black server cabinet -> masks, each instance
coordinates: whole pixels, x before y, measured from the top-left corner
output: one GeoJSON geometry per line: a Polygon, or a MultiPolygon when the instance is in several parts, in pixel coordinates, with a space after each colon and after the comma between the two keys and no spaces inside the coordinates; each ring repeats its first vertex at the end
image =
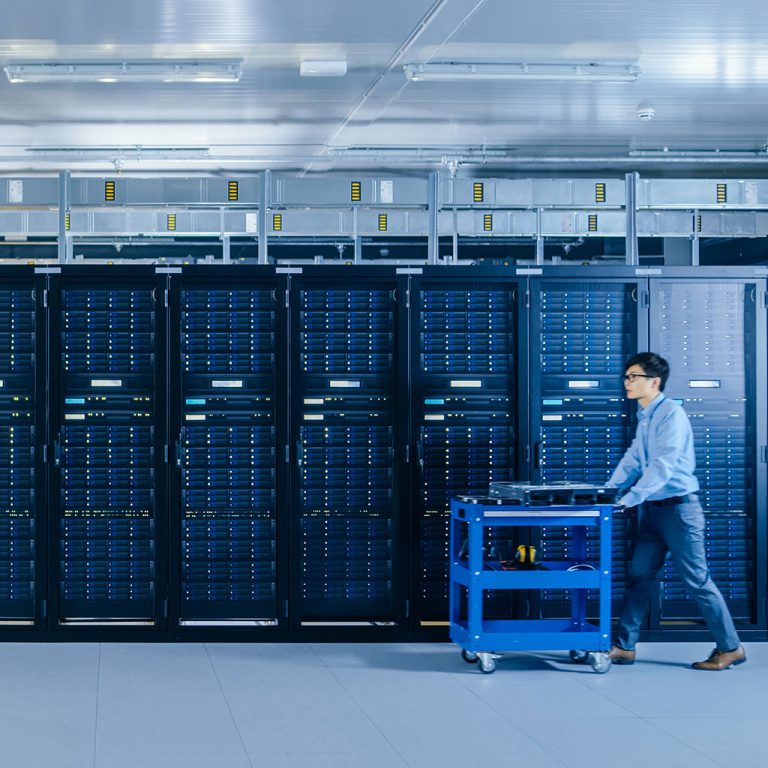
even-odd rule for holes
{"type": "Polygon", "coordinates": [[[45,579],[44,470],[42,458],[45,435],[44,318],[40,310],[44,278],[36,278],[33,270],[25,267],[12,267],[0,270],[0,622],[5,626],[31,625],[40,619],[45,590],[40,588],[45,579]]]}
{"type": "Polygon", "coordinates": [[[171,484],[173,517],[171,531],[172,623],[190,626],[221,624],[276,624],[278,612],[278,578],[282,578],[278,564],[278,510],[287,506],[284,450],[287,443],[284,417],[286,382],[285,359],[285,279],[276,277],[273,267],[227,269],[202,267],[183,268],[183,274],[171,277],[171,391],[174,456],[171,484]]]}
{"type": "MultiPolygon", "coordinates": [[[[765,444],[765,370],[766,366],[764,288],[763,281],[736,278],[692,279],[689,270],[687,279],[661,279],[651,282],[651,347],[671,362],[671,374],[664,393],[684,405],[693,427],[701,502],[706,514],[706,546],[711,575],[721,591],[739,627],[765,627],[765,543],[766,486],[758,447],[765,444]]],[[[696,605],[688,596],[671,562],[667,562],[661,587],[656,627],[680,629],[702,621],[696,605]]]]}
{"type": "Polygon", "coordinates": [[[292,529],[292,577],[291,618],[293,626],[341,622],[361,623],[396,622],[404,616],[403,573],[407,561],[402,552],[403,539],[401,486],[399,479],[403,471],[405,434],[400,408],[406,402],[403,364],[405,279],[396,277],[394,269],[358,267],[339,269],[305,269],[303,275],[291,276],[290,303],[291,341],[292,529]]]}
{"type": "MultiPolygon", "coordinates": [[[[520,409],[525,407],[518,396],[519,364],[526,336],[521,295],[525,290],[526,281],[510,277],[508,270],[452,269],[427,268],[411,281],[411,433],[416,461],[412,475],[412,539],[414,543],[412,584],[413,618],[420,627],[448,622],[448,535],[451,497],[467,494],[487,495],[490,482],[519,478],[523,459],[517,447],[526,440],[520,429],[520,409]]],[[[510,542],[488,542],[501,559],[510,555],[510,542]]],[[[496,612],[512,606],[487,605],[486,610],[496,612]]]]}
{"type": "Polygon", "coordinates": [[[148,268],[72,267],[51,278],[50,311],[51,386],[50,409],[53,468],[51,480],[51,557],[56,559],[50,588],[54,616],[60,624],[95,623],[162,625],[165,604],[166,530],[165,473],[166,418],[165,339],[165,280],[148,268]]]}
{"type": "MultiPolygon", "coordinates": [[[[614,269],[614,276],[591,273],[588,279],[571,277],[573,270],[563,269],[561,275],[532,280],[530,398],[533,439],[533,476],[535,481],[605,483],[632,440],[635,408],[625,399],[622,375],[625,361],[646,345],[647,281],[614,269]]],[[[628,547],[632,523],[629,515],[621,513],[614,517],[613,546],[613,600],[616,613],[626,586],[628,547]]],[[[539,544],[543,558],[566,560],[574,558],[569,530],[557,527],[541,527],[539,544]]],[[[541,590],[538,611],[545,617],[570,615],[570,593],[566,590],[541,590]]],[[[587,534],[587,566],[599,562],[598,537],[587,534]]],[[[597,595],[588,594],[588,610],[596,614],[598,607],[597,595]]]]}

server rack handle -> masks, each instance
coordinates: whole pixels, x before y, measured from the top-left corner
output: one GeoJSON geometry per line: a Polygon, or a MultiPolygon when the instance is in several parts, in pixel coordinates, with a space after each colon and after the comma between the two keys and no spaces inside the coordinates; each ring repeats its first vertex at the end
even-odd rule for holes
{"type": "Polygon", "coordinates": [[[53,452],[54,466],[58,469],[61,465],[61,438],[58,434],[54,440],[53,447],[53,452]]]}
{"type": "Polygon", "coordinates": [[[296,440],[296,461],[298,467],[302,467],[303,463],[303,446],[301,440],[296,440]]]}
{"type": "Polygon", "coordinates": [[[175,458],[177,467],[180,468],[182,467],[182,456],[181,437],[175,441],[175,458]]]}
{"type": "Polygon", "coordinates": [[[419,438],[416,443],[416,448],[417,462],[420,469],[423,473],[424,466],[423,445],[423,439],[419,438]]]}
{"type": "Polygon", "coordinates": [[[533,470],[540,470],[540,442],[536,441],[533,446],[533,470]]]}

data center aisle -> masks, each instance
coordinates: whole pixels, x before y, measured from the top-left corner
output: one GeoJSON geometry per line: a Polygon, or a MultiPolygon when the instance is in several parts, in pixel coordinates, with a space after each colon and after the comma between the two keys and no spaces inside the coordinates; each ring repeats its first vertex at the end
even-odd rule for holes
{"type": "Polygon", "coordinates": [[[0,741],[2,766],[73,768],[190,768],[241,768],[297,766],[304,768],[444,768],[491,765],[647,768],[690,767],[763,768],[768,761],[768,737],[764,728],[768,713],[768,644],[748,644],[749,664],[723,673],[695,672],[688,663],[709,653],[705,644],[647,644],[639,646],[640,662],[599,675],[568,662],[565,652],[508,655],[493,675],[483,675],[460,659],[457,649],[449,644],[281,645],[217,644],[4,644],[0,646],[0,741]]]}

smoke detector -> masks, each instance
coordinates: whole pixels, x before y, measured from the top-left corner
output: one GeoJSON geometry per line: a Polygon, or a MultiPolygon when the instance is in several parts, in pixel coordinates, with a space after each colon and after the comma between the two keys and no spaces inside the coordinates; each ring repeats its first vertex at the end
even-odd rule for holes
{"type": "Polygon", "coordinates": [[[639,120],[644,121],[650,121],[654,119],[656,112],[654,105],[648,100],[643,100],[636,106],[636,114],[639,120]]]}

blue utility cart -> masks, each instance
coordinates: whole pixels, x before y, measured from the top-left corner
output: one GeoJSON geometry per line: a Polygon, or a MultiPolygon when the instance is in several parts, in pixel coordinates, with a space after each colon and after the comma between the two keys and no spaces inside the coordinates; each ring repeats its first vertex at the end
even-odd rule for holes
{"type": "Polygon", "coordinates": [[[524,506],[506,503],[502,499],[462,497],[451,501],[450,546],[450,639],[462,648],[462,656],[467,662],[476,663],[484,674],[494,672],[498,652],[508,651],[558,649],[570,650],[571,659],[578,663],[589,663],[595,672],[606,673],[612,664],[608,656],[611,642],[611,534],[614,504],[591,504],[540,506],[524,506]],[[484,558],[484,546],[491,528],[532,528],[542,526],[565,526],[572,530],[574,561],[547,561],[504,571],[510,564],[484,558]],[[567,589],[571,596],[572,615],[565,619],[495,619],[483,617],[483,592],[489,590],[534,590],[538,589],[567,589]],[[587,564],[586,537],[590,527],[599,531],[600,552],[599,563],[587,564]],[[599,592],[599,618],[596,623],[587,619],[587,589],[599,592]]]}

